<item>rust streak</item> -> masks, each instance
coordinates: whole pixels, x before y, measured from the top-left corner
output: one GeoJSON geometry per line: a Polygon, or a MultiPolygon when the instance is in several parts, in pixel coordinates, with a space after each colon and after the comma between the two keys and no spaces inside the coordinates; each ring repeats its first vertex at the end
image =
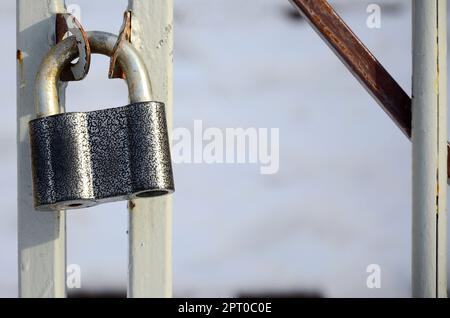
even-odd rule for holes
{"type": "Polygon", "coordinates": [[[23,54],[21,50],[17,50],[16,54],[16,58],[20,65],[21,64],[23,63],[23,54]]]}
{"type": "Polygon", "coordinates": [[[20,88],[22,88],[26,87],[26,82],[24,74],[24,55],[23,53],[19,48],[16,52],[16,58],[18,62],[19,75],[20,83],[20,88]]]}

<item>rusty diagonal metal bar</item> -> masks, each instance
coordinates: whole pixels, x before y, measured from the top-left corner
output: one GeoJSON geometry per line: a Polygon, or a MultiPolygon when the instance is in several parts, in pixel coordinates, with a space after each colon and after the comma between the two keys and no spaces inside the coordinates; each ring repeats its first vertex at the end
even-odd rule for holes
{"type": "MultiPolygon", "coordinates": [[[[353,32],[326,0],[289,0],[293,5],[298,8],[301,14],[329,46],[359,81],[373,97],[409,139],[411,138],[412,113],[411,98],[400,86],[360,40],[353,32]]],[[[447,156],[448,176],[450,178],[450,160],[447,156]]],[[[450,154],[450,142],[448,145],[448,151],[450,154]]]]}

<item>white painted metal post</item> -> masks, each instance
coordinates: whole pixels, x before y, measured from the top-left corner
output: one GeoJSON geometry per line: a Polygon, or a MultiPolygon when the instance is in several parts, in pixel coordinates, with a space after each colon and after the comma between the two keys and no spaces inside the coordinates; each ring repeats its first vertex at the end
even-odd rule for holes
{"type": "MultiPolygon", "coordinates": [[[[34,85],[36,73],[43,58],[54,43],[55,37],[55,13],[65,12],[64,0],[17,0],[17,158],[18,180],[18,249],[19,297],[65,297],[65,279],[66,275],[65,262],[65,212],[36,212],[33,207],[31,170],[30,149],[28,131],[28,121],[35,116],[34,101],[34,85]]],[[[63,87],[60,95],[63,99],[63,87]]]]}
{"type": "MultiPolygon", "coordinates": [[[[171,196],[133,200],[129,202],[129,274],[128,297],[172,297],[172,203],[171,196]]],[[[172,0],[155,0],[149,1],[129,0],[129,8],[132,12],[131,26],[132,30],[131,41],[142,55],[150,75],[153,96],[156,101],[160,101],[166,103],[166,108],[169,131],[171,130],[172,116],[172,75],[173,53],[173,5],[172,0]]]]}
{"type": "Polygon", "coordinates": [[[412,110],[413,114],[412,131],[413,190],[412,249],[412,297],[447,297],[446,261],[446,203],[447,181],[447,98],[446,89],[447,81],[447,51],[446,0],[413,0],[413,101],[412,110]]]}

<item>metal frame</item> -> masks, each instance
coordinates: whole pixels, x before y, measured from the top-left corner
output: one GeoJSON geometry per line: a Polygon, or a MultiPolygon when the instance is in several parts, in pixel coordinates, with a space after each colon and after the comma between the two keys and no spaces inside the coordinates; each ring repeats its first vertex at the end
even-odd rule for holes
{"type": "Polygon", "coordinates": [[[339,16],[326,0],[290,0],[292,4],[298,8],[303,16],[386,112],[408,138],[413,138],[413,193],[412,283],[413,297],[447,297],[446,253],[446,227],[447,221],[446,202],[447,182],[450,175],[450,158],[448,154],[450,145],[447,141],[447,23],[446,0],[413,0],[413,7],[413,92],[414,100],[410,98],[339,16]]]}
{"type": "MultiPolygon", "coordinates": [[[[33,101],[34,76],[43,57],[54,42],[54,18],[56,13],[65,13],[64,0],[17,0],[17,90],[18,188],[19,296],[24,297],[65,297],[65,212],[36,213],[32,207],[30,149],[28,138],[28,121],[34,116],[33,101]]],[[[439,62],[438,88],[432,94],[431,81],[437,75],[438,71],[429,56],[415,57],[415,74],[426,75],[426,81],[416,76],[414,80],[416,93],[419,86],[425,90],[423,100],[416,96],[417,109],[434,100],[438,107],[413,118],[416,124],[433,127],[430,135],[424,134],[421,141],[413,134],[415,163],[426,161],[425,168],[418,167],[414,169],[419,176],[414,190],[416,206],[418,201],[429,203],[433,194],[435,214],[430,216],[431,203],[422,206],[420,202],[414,213],[416,225],[414,235],[418,253],[422,259],[413,267],[425,277],[414,288],[414,296],[445,296],[446,282],[444,278],[445,266],[445,197],[446,187],[442,183],[448,173],[450,161],[444,148],[450,147],[442,141],[446,133],[446,122],[442,119],[446,113],[446,75],[443,71],[446,49],[446,38],[444,0],[429,1],[415,0],[414,7],[426,6],[423,17],[415,15],[415,26],[424,28],[416,36],[417,49],[424,46],[433,47],[439,62]],[[422,225],[426,226],[427,240],[421,243],[417,233],[423,230],[422,225]],[[423,194],[420,182],[427,182],[429,193],[423,194]],[[431,255],[420,252],[431,247],[436,253],[431,255]],[[434,265],[423,274],[423,269],[429,266],[434,265]],[[435,34],[427,40],[425,34],[435,34]],[[434,165],[428,161],[437,158],[434,165]],[[431,39],[439,42],[428,43],[431,39]],[[431,185],[437,186],[438,193],[431,185]],[[431,283],[434,277],[434,290],[431,283]],[[426,21],[419,22],[424,16],[426,21]],[[432,29],[431,24],[438,22],[432,29]],[[436,148],[430,148],[434,142],[436,148]],[[419,64],[423,62],[423,70],[419,64]]],[[[325,40],[407,136],[411,138],[411,100],[407,95],[336,13],[326,1],[291,0],[301,11],[308,21],[325,40]]],[[[153,198],[129,202],[129,297],[172,296],[171,242],[172,219],[170,198],[153,198]]],[[[170,117],[172,98],[172,0],[141,1],[129,0],[129,8],[132,12],[132,21],[131,41],[145,57],[151,77],[155,79],[152,87],[155,98],[166,103],[170,117]]],[[[59,107],[64,108],[64,86],[58,83],[53,87],[59,91],[59,107]]]]}
{"type": "MultiPolygon", "coordinates": [[[[65,211],[40,213],[34,210],[32,196],[30,150],[28,127],[28,121],[35,117],[34,100],[35,76],[44,57],[56,41],[55,26],[55,15],[66,13],[64,0],[17,0],[17,85],[18,201],[19,297],[66,297],[66,259],[65,211]]],[[[172,202],[170,197],[141,199],[129,201],[129,274],[128,297],[172,297],[172,202]]],[[[131,32],[131,41],[144,60],[146,70],[152,80],[148,95],[165,103],[169,132],[171,128],[172,106],[173,4],[171,0],[136,1],[129,0],[129,8],[132,12],[133,26],[131,32]]],[[[51,112],[58,113],[64,110],[64,83],[57,81],[51,83],[52,94],[56,94],[59,100],[50,105],[51,112]]],[[[135,96],[130,96],[130,101],[136,100],[135,96]]],[[[43,101],[36,101],[40,106],[43,101]]]]}

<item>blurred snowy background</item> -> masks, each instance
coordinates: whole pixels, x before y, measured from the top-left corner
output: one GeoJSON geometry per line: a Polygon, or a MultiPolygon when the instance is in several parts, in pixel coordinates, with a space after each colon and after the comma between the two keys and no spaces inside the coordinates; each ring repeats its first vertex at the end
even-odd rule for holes
{"type": "MultiPolygon", "coordinates": [[[[251,127],[280,128],[280,171],[274,175],[260,175],[258,165],[179,164],[174,167],[177,191],[174,196],[174,229],[173,243],[175,296],[232,296],[257,293],[312,293],[327,297],[408,297],[410,287],[411,170],[410,143],[370,97],[305,21],[299,18],[287,0],[175,0],[174,126],[193,129],[193,120],[202,119],[204,127],[251,127]],[[381,289],[366,288],[366,267],[373,263],[381,265],[381,289]]],[[[68,214],[68,263],[82,266],[82,291],[124,291],[126,287],[127,255],[127,228],[126,203],[122,201],[68,214]]],[[[0,55],[1,68],[4,75],[0,79],[4,113],[0,117],[0,177],[0,209],[0,296],[16,297],[17,293],[16,173],[15,124],[15,3],[3,1],[0,13],[0,28],[4,45],[0,55]]],[[[337,10],[406,91],[410,94],[411,60],[411,43],[410,0],[332,1],[337,10]],[[368,29],[366,6],[373,1],[381,6],[382,28],[368,29]]],[[[107,80],[107,58],[95,55],[89,77],[82,82],[70,84],[67,93],[67,110],[89,110],[127,104],[127,92],[124,82],[107,80]]],[[[102,30],[118,33],[127,1],[66,0],[81,7],[81,20],[86,30],[102,30]]]]}

